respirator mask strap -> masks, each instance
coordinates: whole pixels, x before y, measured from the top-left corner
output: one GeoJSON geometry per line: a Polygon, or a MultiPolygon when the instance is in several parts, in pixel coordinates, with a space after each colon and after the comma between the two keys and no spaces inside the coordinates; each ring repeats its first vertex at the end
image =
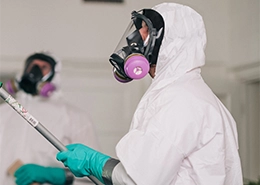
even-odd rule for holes
{"type": "Polygon", "coordinates": [[[53,72],[51,70],[49,73],[42,77],[41,81],[43,82],[48,81],[48,80],[53,74],[53,72]]]}
{"type": "Polygon", "coordinates": [[[143,27],[139,24],[143,24],[142,23],[143,20],[148,28],[148,35],[144,41],[143,39],[143,47],[145,48],[143,53],[142,54],[148,59],[149,59],[149,55],[152,53],[153,47],[154,47],[157,34],[157,32],[152,23],[146,16],[140,13],[138,13],[142,11],[142,10],[138,12],[137,11],[133,11],[132,14],[132,18],[135,25],[138,30],[143,27]]]}

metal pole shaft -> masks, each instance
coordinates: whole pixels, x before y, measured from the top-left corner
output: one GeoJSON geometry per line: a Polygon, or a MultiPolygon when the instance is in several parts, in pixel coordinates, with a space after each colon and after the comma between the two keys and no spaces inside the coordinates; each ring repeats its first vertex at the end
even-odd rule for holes
{"type": "MultiPolygon", "coordinates": [[[[55,147],[60,151],[66,151],[67,149],[54,135],[50,132],[36,119],[20,104],[18,103],[16,99],[15,99],[8,93],[2,88],[3,83],[1,81],[0,83],[0,95],[5,101],[7,103],[18,113],[32,126],[44,137],[55,147]]],[[[88,176],[90,180],[96,184],[97,185],[102,185],[102,184],[96,177],[92,176],[88,176]]]]}

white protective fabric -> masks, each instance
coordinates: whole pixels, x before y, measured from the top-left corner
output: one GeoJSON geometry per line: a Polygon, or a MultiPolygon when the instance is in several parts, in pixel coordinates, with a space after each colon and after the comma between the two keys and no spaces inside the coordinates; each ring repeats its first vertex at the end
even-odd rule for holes
{"type": "MultiPolygon", "coordinates": [[[[116,149],[117,155],[125,169],[126,173],[130,176],[137,185],[231,185],[242,185],[242,176],[240,160],[238,152],[238,144],[236,124],[229,112],[202,79],[200,72],[200,67],[204,65],[205,61],[204,51],[206,43],[206,35],[203,20],[199,14],[189,7],[173,3],[162,3],[153,8],[161,14],[165,22],[165,33],[159,53],[156,70],[156,75],[147,91],[142,98],[133,117],[129,132],[118,142],[116,149]]],[[[120,173],[118,169],[112,173],[120,173]]]]}
{"type": "MultiPolygon", "coordinates": [[[[24,163],[33,163],[45,166],[60,167],[64,168],[63,164],[56,160],[57,149],[51,144],[35,129],[7,104],[5,103],[0,105],[0,137],[1,135],[0,142],[0,185],[15,185],[14,178],[7,175],[7,169],[15,160],[19,159],[24,163]]],[[[55,91],[50,98],[45,98],[38,96],[34,97],[30,95],[20,91],[16,96],[17,101],[34,117],[56,137],[65,145],[72,143],[82,143],[98,150],[99,146],[94,125],[92,123],[87,113],[81,109],[73,105],[67,103],[62,97],[62,93],[59,91],[55,91]]],[[[88,178],[84,180],[81,179],[74,181],[74,185],[92,184],[88,178]]],[[[56,70],[54,80],[56,87],[59,82],[59,73],[61,64],[58,64],[56,70]]]]}
{"type": "Polygon", "coordinates": [[[127,174],[122,164],[123,163],[119,163],[114,167],[112,175],[112,181],[113,185],[136,185],[136,184],[127,174]]]}

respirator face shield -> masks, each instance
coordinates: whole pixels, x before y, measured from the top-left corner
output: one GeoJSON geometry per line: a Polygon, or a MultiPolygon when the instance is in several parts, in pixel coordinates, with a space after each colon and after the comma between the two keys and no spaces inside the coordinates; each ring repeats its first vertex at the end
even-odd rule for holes
{"type": "Polygon", "coordinates": [[[27,93],[30,94],[35,95],[39,95],[45,97],[49,97],[54,90],[56,90],[55,86],[51,81],[53,78],[55,74],[55,69],[56,61],[51,57],[42,53],[37,53],[33,55],[32,55],[27,59],[25,63],[25,67],[22,75],[20,79],[12,79],[8,81],[5,85],[7,90],[10,94],[14,94],[20,90],[22,90],[27,93]]]}
{"type": "Polygon", "coordinates": [[[39,66],[38,65],[34,65],[31,69],[31,70],[25,73],[22,77],[20,83],[20,88],[21,88],[27,93],[33,94],[33,95],[37,94],[37,84],[42,80],[43,76],[43,75],[39,66]]]}
{"type": "MultiPolygon", "coordinates": [[[[23,75],[19,84],[21,89],[22,89],[27,93],[34,95],[37,95],[41,90],[43,86],[43,84],[49,84],[48,80],[49,80],[52,75],[53,77],[53,72],[49,66],[49,70],[50,69],[47,74],[43,74],[43,70],[41,66],[33,63],[32,62],[25,71],[23,75]]],[[[47,62],[43,61],[40,63],[44,62],[46,66],[47,62]]]]}
{"type": "Polygon", "coordinates": [[[134,79],[140,79],[144,77],[149,71],[150,65],[149,61],[149,57],[152,53],[156,38],[157,32],[152,23],[144,14],[143,16],[143,10],[137,12],[133,10],[132,14],[131,21],[122,37],[113,54],[111,55],[109,60],[113,67],[113,72],[116,79],[121,82],[128,82],[134,79]]]}

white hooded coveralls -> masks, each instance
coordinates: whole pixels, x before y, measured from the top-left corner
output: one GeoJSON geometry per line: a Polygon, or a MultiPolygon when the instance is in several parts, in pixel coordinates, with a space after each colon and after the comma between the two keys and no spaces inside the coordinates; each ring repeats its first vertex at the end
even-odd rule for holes
{"type": "Polygon", "coordinates": [[[149,88],[142,98],[133,117],[129,132],[121,139],[116,148],[117,155],[121,163],[115,167],[112,176],[113,184],[164,185],[242,185],[242,176],[238,146],[236,123],[229,112],[202,79],[200,69],[205,63],[205,56],[204,51],[206,43],[206,35],[203,20],[199,14],[189,7],[173,3],[163,3],[152,8],[161,14],[164,20],[165,26],[165,33],[159,53],[156,69],[156,74],[149,88]],[[126,173],[124,177],[122,174],[122,168],[126,173]]]}
{"type": "MultiPolygon", "coordinates": [[[[48,98],[46,98],[39,96],[32,96],[23,92],[23,91],[18,92],[15,98],[22,106],[45,127],[58,139],[65,145],[72,143],[83,143],[96,149],[99,149],[98,140],[96,134],[95,128],[88,114],[84,111],[76,106],[67,103],[59,89],[60,82],[59,82],[61,66],[61,62],[56,60],[57,63],[55,67],[55,75],[52,81],[58,89],[48,98]]],[[[44,166],[57,167],[64,168],[64,165],[60,162],[56,160],[57,149],[39,133],[5,102],[0,107],[0,137],[0,185],[16,185],[14,177],[7,175],[7,170],[15,160],[20,159],[24,164],[28,163],[32,163],[44,166]]],[[[81,185],[90,183],[90,180],[87,178],[84,180],[75,179],[73,185],[81,185]]]]}

